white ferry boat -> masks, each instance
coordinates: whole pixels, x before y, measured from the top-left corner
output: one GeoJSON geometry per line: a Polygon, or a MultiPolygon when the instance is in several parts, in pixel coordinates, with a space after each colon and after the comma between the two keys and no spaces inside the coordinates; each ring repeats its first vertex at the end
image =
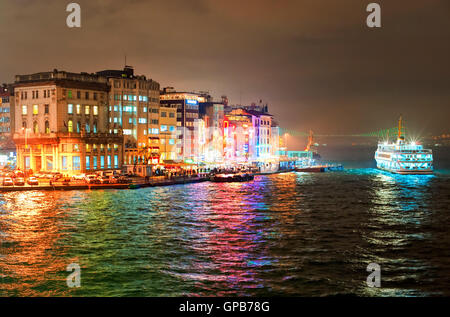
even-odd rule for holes
{"type": "Polygon", "coordinates": [[[377,168],[399,174],[433,174],[433,157],[431,149],[424,149],[423,146],[415,142],[406,143],[403,135],[402,134],[402,118],[400,117],[399,122],[397,143],[384,142],[378,144],[378,148],[375,154],[375,159],[377,163],[377,168]]]}

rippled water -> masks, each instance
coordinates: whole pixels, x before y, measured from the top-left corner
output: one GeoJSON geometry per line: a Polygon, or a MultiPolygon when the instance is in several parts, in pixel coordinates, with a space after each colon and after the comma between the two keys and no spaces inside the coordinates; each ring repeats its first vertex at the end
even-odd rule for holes
{"type": "Polygon", "coordinates": [[[169,296],[276,295],[307,296],[345,294],[372,296],[395,296],[450,295],[450,207],[450,174],[439,173],[434,176],[397,176],[369,168],[361,168],[333,173],[311,174],[292,173],[256,177],[255,182],[233,184],[205,183],[133,190],[79,191],[65,192],[21,192],[0,194],[0,296],[169,296]],[[81,266],[81,287],[69,289],[66,284],[66,266],[73,261],[81,266]],[[381,265],[381,288],[368,288],[366,267],[372,261],[381,265]]]}

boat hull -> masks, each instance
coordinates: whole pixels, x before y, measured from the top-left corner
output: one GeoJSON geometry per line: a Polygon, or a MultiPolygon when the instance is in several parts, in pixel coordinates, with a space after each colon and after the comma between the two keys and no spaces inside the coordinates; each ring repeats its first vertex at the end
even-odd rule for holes
{"type": "Polygon", "coordinates": [[[325,172],[325,168],[323,167],[306,167],[304,168],[296,168],[295,171],[298,172],[303,172],[316,173],[325,172]]]}
{"type": "Polygon", "coordinates": [[[378,167],[377,168],[377,169],[391,173],[395,174],[404,175],[430,175],[434,174],[433,170],[419,170],[421,171],[415,170],[391,170],[378,167]]]}

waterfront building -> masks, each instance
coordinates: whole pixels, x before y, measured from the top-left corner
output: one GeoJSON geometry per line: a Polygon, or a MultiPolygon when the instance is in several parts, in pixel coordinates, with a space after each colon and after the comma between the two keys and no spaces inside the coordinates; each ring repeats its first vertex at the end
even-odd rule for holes
{"type": "Polygon", "coordinates": [[[252,110],[247,110],[248,114],[252,115],[252,122],[254,129],[255,133],[254,144],[253,143],[254,149],[252,158],[253,162],[264,162],[272,159],[271,155],[272,151],[271,140],[272,142],[272,117],[269,113],[252,110]]]}
{"type": "Polygon", "coordinates": [[[245,163],[250,163],[255,154],[255,129],[253,125],[253,116],[245,110],[241,108],[235,108],[225,114],[224,123],[224,158],[226,162],[245,163]]]}
{"type": "Polygon", "coordinates": [[[12,135],[14,131],[14,94],[12,85],[8,85],[4,84],[0,89],[0,167],[3,167],[7,165],[14,166],[16,157],[15,156],[15,145],[12,139],[12,135]]]}
{"type": "Polygon", "coordinates": [[[17,75],[14,83],[15,121],[14,140],[17,150],[17,167],[22,170],[61,172],[67,175],[73,175],[95,171],[121,168],[123,140],[121,132],[110,133],[108,115],[108,95],[109,87],[107,79],[99,75],[83,73],[72,73],[55,70],[54,71],[25,75],[17,75]]]}
{"type": "Polygon", "coordinates": [[[5,137],[10,138],[14,130],[14,90],[12,85],[3,85],[0,89],[0,138],[5,137]]]}
{"type": "Polygon", "coordinates": [[[110,88],[108,100],[108,115],[109,133],[118,134],[123,130],[124,164],[132,166],[139,163],[150,163],[142,161],[144,157],[142,154],[143,149],[151,149],[152,153],[151,158],[159,160],[160,152],[160,125],[159,118],[160,114],[159,95],[160,87],[159,83],[151,79],[147,79],[145,75],[135,75],[133,67],[129,66],[125,66],[123,70],[106,70],[97,72],[96,74],[106,78],[110,88]]]}
{"type": "Polygon", "coordinates": [[[173,87],[166,87],[161,91],[160,100],[161,106],[170,107],[175,107],[177,110],[177,121],[176,160],[190,163],[197,162],[201,156],[199,143],[198,141],[201,136],[200,130],[202,129],[203,125],[199,116],[199,103],[210,101],[211,97],[206,93],[184,92],[178,92],[173,89],[173,87]]]}
{"type": "Polygon", "coordinates": [[[277,123],[273,120],[273,116],[267,112],[269,107],[267,105],[257,105],[253,104],[250,106],[240,106],[226,107],[225,115],[224,130],[225,156],[226,160],[233,160],[237,162],[246,162],[249,164],[258,166],[265,170],[274,170],[278,167],[279,159],[278,153],[280,145],[279,140],[279,128],[277,123]]]}
{"type": "MultiPolygon", "coordinates": [[[[159,163],[162,164],[175,163],[177,156],[176,144],[177,138],[177,107],[173,104],[160,104],[159,121],[160,124],[159,129],[159,133],[160,156],[159,163]]],[[[154,140],[158,143],[158,138],[154,140]]]]}
{"type": "Polygon", "coordinates": [[[204,127],[200,126],[199,131],[200,135],[204,129],[204,140],[203,149],[200,149],[201,157],[201,162],[208,163],[223,163],[224,147],[224,141],[223,137],[224,127],[224,106],[223,102],[218,102],[208,101],[199,103],[199,111],[200,117],[203,121],[204,127]]]}

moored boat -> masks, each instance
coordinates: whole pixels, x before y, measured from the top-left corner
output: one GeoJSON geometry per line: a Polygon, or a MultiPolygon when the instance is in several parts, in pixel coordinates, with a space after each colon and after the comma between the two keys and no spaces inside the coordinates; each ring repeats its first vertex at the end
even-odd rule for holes
{"type": "Polygon", "coordinates": [[[217,174],[211,177],[211,181],[216,182],[240,182],[251,181],[254,179],[254,175],[250,174],[217,174]]]}

